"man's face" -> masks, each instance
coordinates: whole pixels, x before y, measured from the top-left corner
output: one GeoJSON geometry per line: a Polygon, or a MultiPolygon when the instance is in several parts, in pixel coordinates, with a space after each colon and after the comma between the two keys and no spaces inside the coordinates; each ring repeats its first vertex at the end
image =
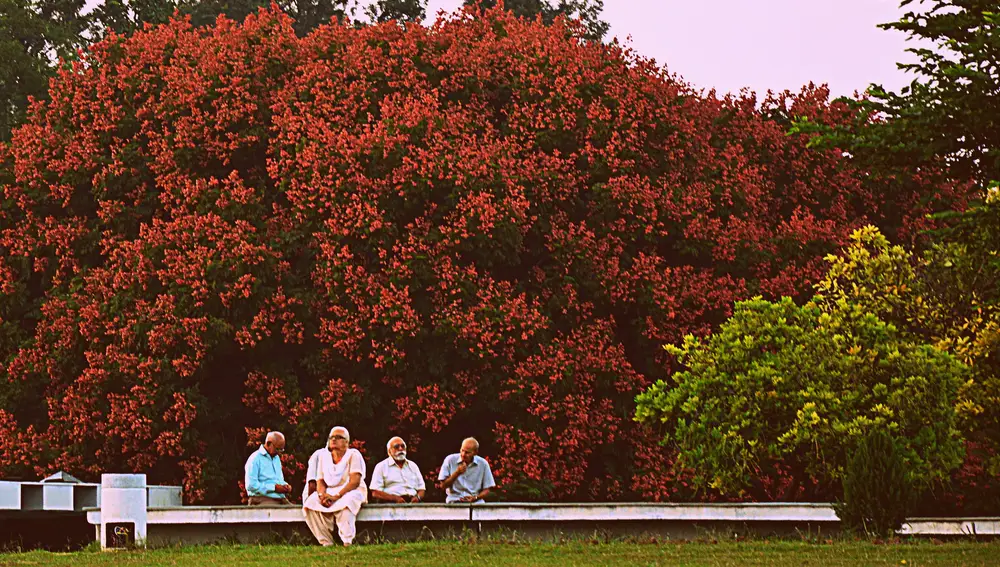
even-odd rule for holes
{"type": "Polygon", "coordinates": [[[284,452],[285,448],[285,441],[282,437],[274,440],[268,441],[265,444],[265,449],[272,457],[276,455],[284,452]]]}
{"type": "Polygon", "coordinates": [[[389,447],[389,455],[394,461],[399,462],[405,461],[406,457],[406,444],[399,438],[391,440],[389,447]]]}
{"type": "Polygon", "coordinates": [[[463,462],[467,464],[471,464],[478,451],[474,444],[470,442],[463,442],[460,452],[460,456],[463,462]]]}

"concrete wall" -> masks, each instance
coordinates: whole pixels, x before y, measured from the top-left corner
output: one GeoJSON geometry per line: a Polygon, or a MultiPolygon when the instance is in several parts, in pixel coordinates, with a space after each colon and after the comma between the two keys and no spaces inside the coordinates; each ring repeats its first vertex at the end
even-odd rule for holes
{"type": "MultiPolygon", "coordinates": [[[[424,504],[411,505],[374,504],[363,507],[358,519],[358,542],[407,541],[429,540],[459,536],[470,537],[559,541],[566,538],[622,538],[691,539],[702,537],[832,536],[839,532],[840,523],[831,505],[820,503],[735,503],[721,504],[643,503],[542,504],[538,503],[494,503],[478,505],[424,504]]],[[[147,543],[151,546],[221,542],[272,542],[285,541],[312,544],[314,540],[305,525],[300,507],[188,506],[148,509],[147,543]]],[[[913,518],[900,531],[901,535],[945,537],[969,535],[988,536],[1000,535],[1000,518],[913,518]]],[[[100,524],[100,509],[88,510],[88,522],[100,524]]]]}
{"type": "MultiPolygon", "coordinates": [[[[825,504],[667,504],[645,503],[613,504],[561,504],[500,503],[479,505],[418,504],[405,506],[381,504],[364,506],[358,520],[358,542],[426,540],[471,535],[487,538],[520,538],[555,541],[569,537],[687,539],[711,535],[723,537],[813,534],[830,536],[839,530],[839,522],[831,507],[825,504]]],[[[299,507],[192,507],[149,508],[147,519],[147,543],[151,546],[218,542],[312,541],[299,507]]],[[[88,521],[97,524],[100,520],[100,510],[91,510],[88,521]]]]}
{"type": "MultiPolygon", "coordinates": [[[[101,503],[101,488],[99,484],[89,483],[76,483],[0,481],[0,513],[9,518],[11,512],[82,512],[88,508],[99,507],[101,503]]],[[[180,506],[182,502],[182,490],[180,486],[168,486],[155,485],[147,487],[147,506],[152,507],[180,506]]]]}

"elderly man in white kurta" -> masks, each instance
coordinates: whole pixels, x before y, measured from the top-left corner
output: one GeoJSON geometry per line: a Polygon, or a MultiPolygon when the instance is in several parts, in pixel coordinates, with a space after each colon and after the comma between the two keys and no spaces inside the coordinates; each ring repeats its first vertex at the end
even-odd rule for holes
{"type": "Polygon", "coordinates": [[[355,521],[362,505],[367,502],[367,488],[365,484],[366,468],[363,457],[360,452],[349,447],[350,435],[346,428],[339,426],[333,428],[330,433],[331,449],[319,455],[317,475],[317,490],[308,497],[303,505],[307,525],[320,544],[324,546],[334,545],[333,528],[335,523],[344,546],[351,545],[356,534],[355,521]]]}
{"type": "Polygon", "coordinates": [[[378,501],[394,503],[416,503],[422,501],[426,490],[425,483],[419,469],[415,463],[406,458],[406,443],[401,437],[394,437],[387,442],[387,450],[389,457],[377,464],[374,468],[370,488],[372,498],[378,501]]]}

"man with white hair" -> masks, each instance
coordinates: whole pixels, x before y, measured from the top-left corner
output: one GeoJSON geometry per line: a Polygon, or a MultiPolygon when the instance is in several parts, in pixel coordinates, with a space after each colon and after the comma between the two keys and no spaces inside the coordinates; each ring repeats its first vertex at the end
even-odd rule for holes
{"type": "Polygon", "coordinates": [[[463,440],[460,453],[452,454],[445,458],[439,473],[440,487],[446,489],[446,503],[482,503],[484,498],[496,485],[489,465],[483,458],[478,456],[479,444],[475,438],[470,437],[463,440]]]}
{"type": "Polygon", "coordinates": [[[414,503],[421,502],[425,493],[425,483],[418,467],[414,462],[407,459],[405,440],[398,436],[390,439],[387,443],[388,458],[378,463],[374,469],[370,488],[372,496],[378,501],[394,503],[414,503]]]}
{"type": "Polygon", "coordinates": [[[286,495],[291,493],[292,487],[284,481],[280,455],[285,451],[285,439],[282,433],[276,431],[272,431],[266,434],[265,441],[256,452],[249,457],[245,466],[245,487],[248,497],[248,504],[252,506],[290,505],[286,495]]]}
{"type": "Polygon", "coordinates": [[[311,531],[321,545],[329,546],[334,544],[333,528],[335,523],[341,540],[345,546],[351,545],[356,534],[355,519],[362,505],[367,502],[367,487],[365,483],[366,468],[363,456],[357,449],[350,448],[350,435],[346,427],[338,426],[332,429],[329,436],[328,450],[321,452],[318,458],[316,474],[316,491],[308,496],[303,505],[306,522],[311,531]]]}

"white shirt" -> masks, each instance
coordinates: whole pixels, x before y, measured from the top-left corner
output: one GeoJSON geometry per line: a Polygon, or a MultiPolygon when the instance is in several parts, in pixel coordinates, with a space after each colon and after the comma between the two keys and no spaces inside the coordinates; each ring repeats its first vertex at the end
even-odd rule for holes
{"type": "Polygon", "coordinates": [[[309,492],[309,482],[318,480],[318,464],[321,456],[324,452],[328,452],[328,449],[324,447],[315,451],[308,460],[308,464],[305,482],[303,489],[302,498],[303,503],[308,498],[309,492]]]}
{"type": "Polygon", "coordinates": [[[373,490],[378,490],[392,495],[403,496],[415,496],[418,490],[425,490],[425,483],[418,467],[414,462],[407,459],[402,467],[398,466],[392,458],[386,458],[375,466],[370,487],[373,490]]]}

